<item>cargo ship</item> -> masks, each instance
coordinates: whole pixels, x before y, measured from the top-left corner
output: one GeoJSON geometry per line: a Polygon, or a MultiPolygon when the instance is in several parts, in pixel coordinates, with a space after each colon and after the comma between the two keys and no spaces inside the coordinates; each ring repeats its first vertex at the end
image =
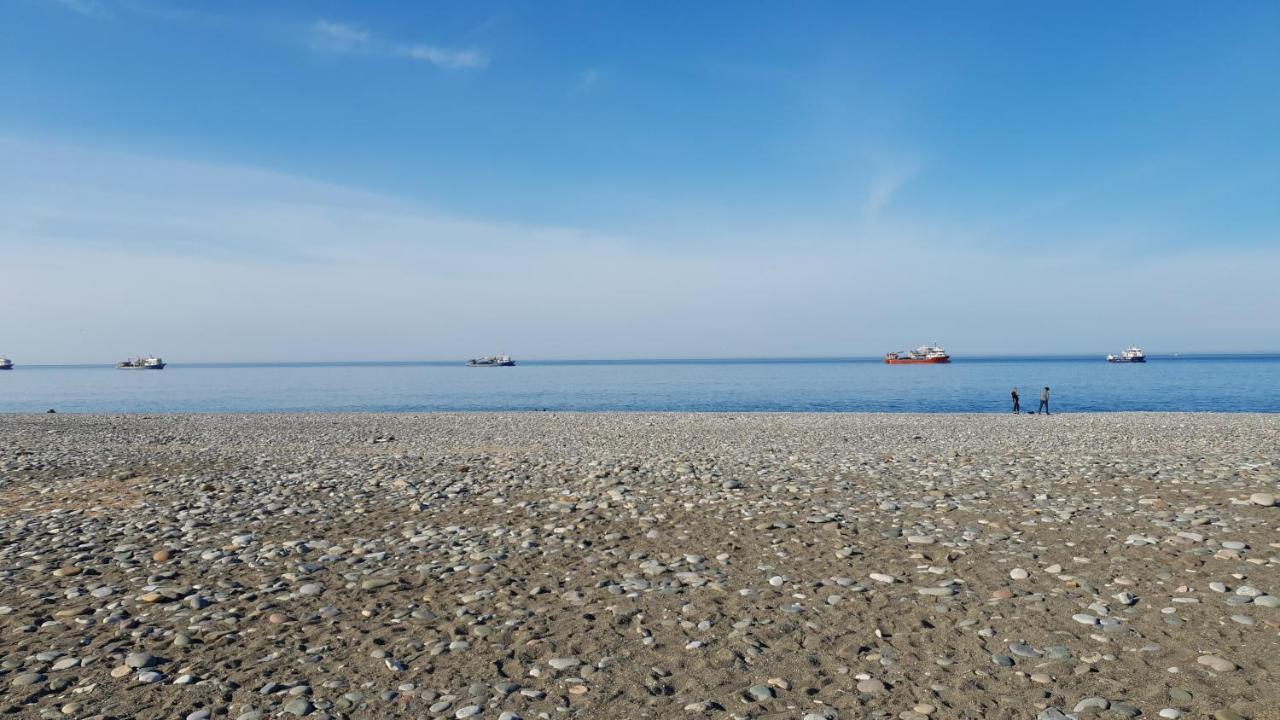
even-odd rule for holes
{"type": "Polygon", "coordinates": [[[950,362],[950,357],[944,349],[936,345],[923,345],[913,350],[887,353],[884,358],[885,364],[944,364],[950,362]]]}
{"type": "Polygon", "coordinates": [[[1131,346],[1118,355],[1108,354],[1106,358],[1109,363],[1145,363],[1146,359],[1144,352],[1139,348],[1135,346],[1131,346]]]}
{"type": "Polygon", "coordinates": [[[470,367],[511,367],[516,365],[515,361],[507,355],[494,355],[492,356],[485,356],[468,360],[466,364],[470,367]]]}
{"type": "Polygon", "coordinates": [[[147,369],[158,370],[166,368],[166,364],[161,358],[155,357],[148,357],[144,358],[136,357],[115,364],[117,369],[147,369]]]}

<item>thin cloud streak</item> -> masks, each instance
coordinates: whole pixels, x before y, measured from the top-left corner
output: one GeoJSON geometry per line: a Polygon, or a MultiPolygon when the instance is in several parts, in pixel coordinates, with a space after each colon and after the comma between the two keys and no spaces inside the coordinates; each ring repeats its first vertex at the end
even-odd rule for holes
{"type": "Polygon", "coordinates": [[[489,64],[489,56],[475,48],[452,49],[424,43],[403,44],[389,41],[375,36],[365,29],[351,24],[320,19],[310,27],[309,46],[316,51],[337,54],[361,54],[373,56],[401,58],[428,63],[436,67],[449,70],[483,68],[489,64]]]}
{"type": "Polygon", "coordinates": [[[400,49],[400,55],[416,60],[423,60],[439,67],[451,69],[472,68],[481,68],[488,65],[489,61],[487,56],[475,50],[451,50],[423,44],[417,44],[400,49]]]}
{"type": "Polygon", "coordinates": [[[312,45],[314,49],[331,52],[349,52],[357,48],[366,47],[369,41],[369,33],[359,28],[343,23],[320,20],[314,24],[312,31],[312,45]]]}
{"type": "MultiPolygon", "coordinates": [[[[321,19],[310,24],[305,31],[307,45],[314,52],[333,54],[346,54],[388,58],[398,58],[426,63],[445,70],[481,69],[491,63],[488,54],[475,48],[450,48],[427,43],[399,43],[376,36],[365,28],[350,23],[321,19]]],[[[132,2],[120,6],[121,10],[129,14],[175,21],[204,21],[224,23],[234,22],[231,18],[149,5],[144,3],[132,2]]],[[[97,18],[109,18],[110,14],[105,6],[95,0],[48,0],[76,13],[97,18]]]]}

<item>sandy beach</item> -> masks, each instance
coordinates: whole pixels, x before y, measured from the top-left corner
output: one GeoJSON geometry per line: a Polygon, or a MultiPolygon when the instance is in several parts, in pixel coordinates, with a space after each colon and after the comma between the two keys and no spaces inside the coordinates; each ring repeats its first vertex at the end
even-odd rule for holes
{"type": "Polygon", "coordinates": [[[0,716],[26,718],[605,718],[900,718],[1280,718],[1280,416],[1184,414],[972,415],[532,414],[0,416],[0,716]]]}

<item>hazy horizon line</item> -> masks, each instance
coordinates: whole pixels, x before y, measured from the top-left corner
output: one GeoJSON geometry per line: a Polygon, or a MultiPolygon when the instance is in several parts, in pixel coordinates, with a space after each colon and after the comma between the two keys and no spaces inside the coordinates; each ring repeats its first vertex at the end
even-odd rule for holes
{"type": "MultiPolygon", "coordinates": [[[[842,355],[682,356],[626,357],[540,357],[516,358],[517,363],[551,364],[600,363],[730,363],[877,361],[883,359],[883,354],[842,355]]],[[[168,366],[177,365],[192,367],[207,366],[322,366],[345,365],[464,365],[468,358],[449,357],[445,358],[379,359],[245,360],[221,360],[165,361],[168,366]]],[[[1089,352],[1026,353],[974,353],[952,357],[953,363],[967,360],[1105,359],[1107,353],[1089,352]]],[[[1217,351],[1216,352],[1186,351],[1146,352],[1147,358],[1243,358],[1280,356],[1280,350],[1217,351]]],[[[68,368],[111,367],[119,361],[69,362],[51,363],[47,362],[21,363],[15,361],[15,367],[68,368]]]]}

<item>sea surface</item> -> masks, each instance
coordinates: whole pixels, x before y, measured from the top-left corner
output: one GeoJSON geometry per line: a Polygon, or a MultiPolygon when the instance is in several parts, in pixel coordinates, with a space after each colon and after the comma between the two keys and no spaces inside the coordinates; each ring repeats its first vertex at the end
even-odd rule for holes
{"type": "Polygon", "coordinates": [[[1280,355],[1233,356],[1154,356],[1145,364],[1109,364],[1097,357],[958,358],[949,365],[887,366],[877,358],[731,360],[529,361],[512,368],[470,368],[451,362],[224,364],[171,364],[163,371],[119,370],[109,366],[22,366],[0,373],[0,412],[262,412],[579,411],[1009,412],[1010,388],[1018,385],[1024,410],[1036,410],[1042,386],[1051,386],[1051,412],[1146,411],[1280,412],[1280,355]]]}

